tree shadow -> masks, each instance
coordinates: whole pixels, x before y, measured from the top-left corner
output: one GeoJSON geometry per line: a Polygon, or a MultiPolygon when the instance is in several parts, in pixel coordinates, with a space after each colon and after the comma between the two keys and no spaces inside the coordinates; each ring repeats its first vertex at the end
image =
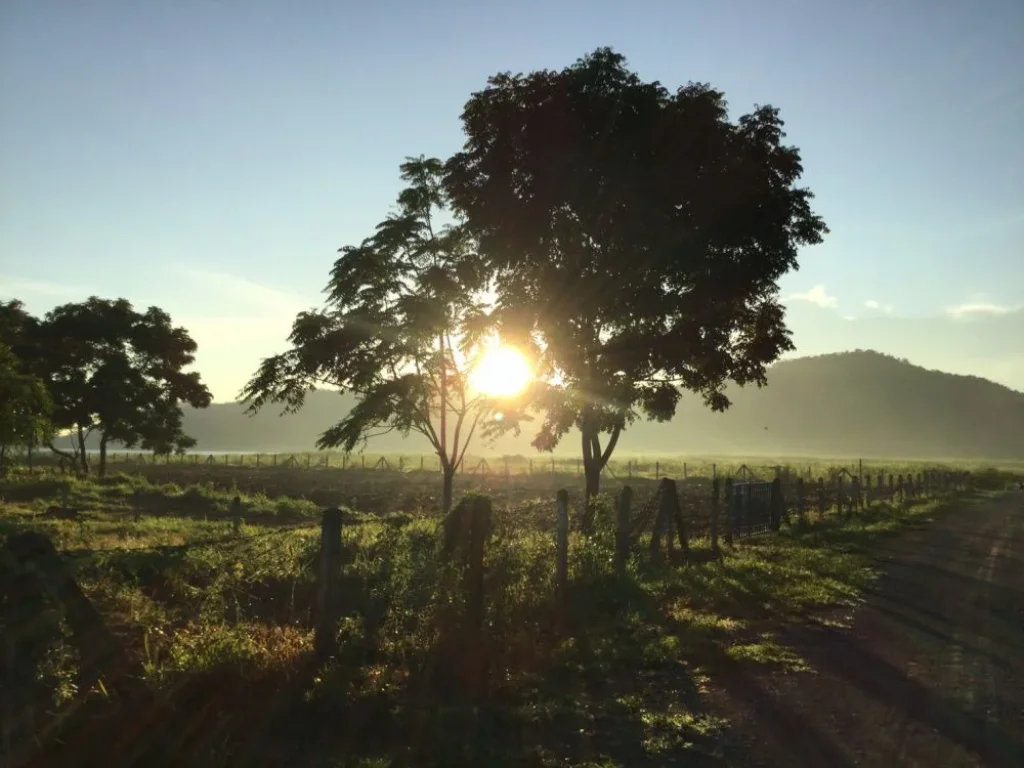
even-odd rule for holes
{"type": "Polygon", "coordinates": [[[874,698],[898,709],[902,714],[927,726],[949,740],[983,758],[987,764],[1001,766],[1018,766],[1024,764],[1024,745],[1018,736],[1012,735],[996,724],[966,711],[947,698],[934,693],[922,684],[910,678],[895,666],[865,648],[847,633],[827,627],[806,628],[788,633],[784,639],[790,646],[799,650],[815,667],[832,673],[874,698]]]}

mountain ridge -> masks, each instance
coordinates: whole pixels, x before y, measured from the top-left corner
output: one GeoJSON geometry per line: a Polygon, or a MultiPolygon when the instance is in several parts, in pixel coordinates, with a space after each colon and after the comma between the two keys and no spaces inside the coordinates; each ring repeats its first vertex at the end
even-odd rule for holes
{"type": "MultiPolygon", "coordinates": [[[[980,377],[930,370],[869,349],[779,360],[768,371],[768,385],[762,388],[731,386],[726,390],[733,404],[725,413],[710,413],[698,396],[685,392],[673,420],[663,423],[638,421],[624,431],[616,453],[639,454],[838,456],[857,455],[878,457],[1024,459],[1024,393],[980,377]]],[[[198,451],[311,452],[318,434],[341,418],[355,401],[355,397],[321,389],[308,395],[305,407],[297,413],[279,417],[280,409],[271,403],[255,416],[246,416],[240,403],[216,403],[204,410],[185,409],[184,431],[198,440],[198,451]]],[[[509,435],[490,444],[476,439],[469,452],[476,455],[537,455],[530,443],[536,427],[526,423],[519,438],[509,435]]],[[[427,453],[430,449],[424,437],[389,434],[370,441],[365,450],[377,453],[427,453]]],[[[564,437],[555,454],[578,454],[579,436],[573,432],[564,437]]]]}

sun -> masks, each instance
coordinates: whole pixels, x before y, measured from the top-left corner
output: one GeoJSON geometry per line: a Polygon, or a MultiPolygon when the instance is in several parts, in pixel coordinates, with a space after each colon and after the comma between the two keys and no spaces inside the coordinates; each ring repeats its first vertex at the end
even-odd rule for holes
{"type": "Polygon", "coordinates": [[[501,345],[493,347],[485,352],[474,368],[471,374],[471,384],[473,388],[485,395],[493,397],[507,397],[517,394],[527,387],[534,377],[532,369],[526,358],[514,347],[501,345]]]}

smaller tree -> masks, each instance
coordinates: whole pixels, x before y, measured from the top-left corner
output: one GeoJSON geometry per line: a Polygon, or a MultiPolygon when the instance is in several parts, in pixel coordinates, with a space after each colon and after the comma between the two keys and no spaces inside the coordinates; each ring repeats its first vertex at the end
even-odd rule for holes
{"type": "Polygon", "coordinates": [[[193,363],[197,345],[184,328],[173,326],[169,315],[155,306],[139,314],[126,299],[106,300],[93,297],[84,302],[60,306],[48,313],[38,329],[42,359],[54,404],[55,427],[70,433],[76,450],[70,454],[49,443],[55,453],[78,462],[82,472],[90,471],[85,442],[92,432],[99,432],[99,475],[105,474],[108,443],[115,441],[131,448],[139,444],[169,453],[173,447],[194,444],[182,431],[182,404],[202,409],[211,403],[211,395],[197,373],[183,370],[193,363]]]}
{"type": "Polygon", "coordinates": [[[0,343],[0,469],[6,468],[10,449],[30,448],[48,441],[52,435],[52,404],[44,383],[37,377],[23,371],[21,363],[6,344],[0,343]]]}
{"type": "Polygon", "coordinates": [[[401,178],[410,184],[399,195],[397,212],[387,217],[361,245],[341,248],[326,289],[328,300],[324,310],[300,313],[293,324],[290,350],[266,359],[239,395],[253,414],[269,402],[285,403],[287,412],[301,409],[307,392],[323,385],[357,395],[358,403],[340,422],[324,430],[317,443],[319,448],[341,447],[349,452],[373,437],[394,431],[407,435],[415,432],[425,437],[440,460],[443,477],[442,506],[446,512],[451,506],[453,481],[479,423],[494,406],[489,399],[471,391],[467,376],[480,350],[486,316],[480,296],[487,280],[464,228],[457,223],[440,224],[448,208],[441,182],[443,166],[437,159],[410,159],[401,166],[401,178]]]}

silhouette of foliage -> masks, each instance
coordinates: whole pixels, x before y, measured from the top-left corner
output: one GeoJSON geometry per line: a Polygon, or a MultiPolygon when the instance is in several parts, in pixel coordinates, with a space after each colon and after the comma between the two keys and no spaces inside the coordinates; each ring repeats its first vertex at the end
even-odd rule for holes
{"type": "MultiPolygon", "coordinates": [[[[504,336],[538,341],[547,383],[540,382],[521,403],[545,414],[533,445],[550,451],[573,426],[580,429],[588,490],[592,493],[623,429],[639,416],[659,420],[672,418],[682,388],[699,393],[713,411],[728,408],[725,382],[764,384],[766,366],[792,346],[778,299],[777,279],[797,265],[797,247],[820,242],[828,228],[811,209],[812,192],[796,185],[803,171],[798,149],[783,144],[783,123],[776,108],[763,106],[731,123],[724,95],[705,84],[689,84],[672,93],[657,82],[643,82],[612,49],[601,48],[561,71],[498,74],[467,102],[462,118],[467,139],[463,150],[448,161],[446,182],[454,205],[465,217],[495,278],[497,301],[493,318],[504,336]]],[[[500,425],[513,429],[519,421],[512,412],[500,425]]]]}
{"type": "Polygon", "coordinates": [[[307,393],[324,385],[357,395],[357,402],[343,419],[324,431],[316,444],[321,448],[340,447],[350,452],[371,437],[394,431],[406,436],[412,431],[424,436],[442,463],[445,511],[450,507],[452,482],[479,423],[492,407],[487,398],[471,393],[466,376],[482,347],[487,317],[480,296],[488,281],[466,228],[458,222],[441,224],[449,215],[440,160],[421,157],[407,160],[401,167],[401,178],[409,184],[398,196],[398,210],[377,225],[375,233],[359,245],[342,247],[326,289],[328,300],[325,309],[300,313],[292,326],[290,351],[265,359],[240,396],[253,414],[269,402],[285,403],[287,412],[301,409],[307,393]]]}
{"type": "Polygon", "coordinates": [[[0,468],[5,467],[8,449],[35,446],[49,440],[52,434],[52,403],[43,381],[37,377],[25,372],[20,361],[5,343],[0,342],[0,468]]]}
{"type": "Polygon", "coordinates": [[[52,309],[41,322],[19,314],[21,306],[5,306],[4,332],[16,337],[17,347],[34,351],[30,370],[45,381],[53,406],[53,427],[70,434],[75,449],[70,453],[50,444],[51,450],[78,463],[83,472],[90,470],[85,439],[95,431],[99,436],[99,473],[105,473],[107,445],[112,441],[164,453],[194,445],[194,440],[182,432],[182,403],[201,409],[209,405],[212,397],[197,373],[183,370],[193,363],[196,345],[184,328],[174,327],[168,314],[155,306],[138,313],[126,299],[108,300],[92,297],[83,302],[66,304],[52,309]]]}

